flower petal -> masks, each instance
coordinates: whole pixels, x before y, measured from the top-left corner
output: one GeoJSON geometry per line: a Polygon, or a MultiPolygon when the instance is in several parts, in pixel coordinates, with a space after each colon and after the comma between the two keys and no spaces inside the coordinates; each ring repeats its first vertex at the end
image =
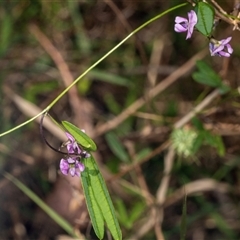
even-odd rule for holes
{"type": "Polygon", "coordinates": [[[219,41],[221,45],[225,45],[231,41],[232,37],[227,37],[229,38],[224,39],[220,41],[219,41]]]}
{"type": "Polygon", "coordinates": [[[221,56],[226,57],[230,57],[230,54],[226,52],[222,51],[221,50],[218,54],[221,56]]]}
{"type": "Polygon", "coordinates": [[[194,26],[196,25],[197,21],[197,16],[196,14],[192,9],[188,14],[189,21],[188,26],[188,30],[186,39],[192,38],[191,37],[191,36],[193,32],[194,26]]]}
{"type": "Polygon", "coordinates": [[[76,170],[75,167],[70,167],[69,171],[71,176],[74,177],[75,175],[76,170]]]}
{"type": "Polygon", "coordinates": [[[75,163],[75,159],[70,157],[67,159],[67,160],[69,164],[75,163]]]}
{"type": "Polygon", "coordinates": [[[65,133],[67,137],[70,141],[70,142],[74,142],[75,140],[73,136],[67,132],[65,132],[65,133]]]}
{"type": "Polygon", "coordinates": [[[227,44],[226,47],[227,47],[227,51],[231,54],[233,53],[233,49],[230,44],[227,44]]]}
{"type": "Polygon", "coordinates": [[[78,167],[81,173],[82,172],[85,170],[85,167],[83,163],[79,162],[78,165],[78,167]]]}
{"type": "Polygon", "coordinates": [[[174,29],[176,32],[183,32],[187,31],[187,27],[185,27],[180,24],[175,24],[174,29]]]}
{"type": "Polygon", "coordinates": [[[198,20],[197,17],[197,13],[196,15],[195,11],[191,10],[188,14],[189,22],[191,24],[196,25],[198,20]]]}
{"type": "Polygon", "coordinates": [[[60,170],[64,175],[68,175],[69,168],[69,164],[67,160],[63,159],[61,159],[60,164],[60,170]]]}
{"type": "Polygon", "coordinates": [[[185,18],[177,16],[175,19],[175,23],[186,23],[187,25],[188,21],[186,18],[185,18]]]}

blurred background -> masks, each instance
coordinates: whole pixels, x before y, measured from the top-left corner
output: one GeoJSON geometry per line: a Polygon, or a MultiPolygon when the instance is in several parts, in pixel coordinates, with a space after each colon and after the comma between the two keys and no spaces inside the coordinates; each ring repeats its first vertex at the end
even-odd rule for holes
{"type": "MultiPolygon", "coordinates": [[[[150,24],[127,41],[85,76],[66,94],[56,103],[50,111],[51,116],[58,121],[68,120],[85,131],[97,144],[98,150],[94,155],[108,186],[118,216],[124,239],[160,239],[164,235],[166,239],[181,239],[182,208],[186,206],[186,239],[202,240],[240,239],[240,173],[239,169],[240,157],[240,115],[239,90],[240,62],[239,31],[232,31],[234,25],[221,21],[213,36],[219,40],[232,35],[233,55],[229,58],[211,57],[208,51],[208,40],[198,32],[194,32],[192,38],[186,41],[186,33],[174,33],[174,20],[176,16],[187,17],[187,13],[191,8],[190,4],[150,24]],[[210,86],[195,82],[192,77],[192,73],[197,70],[195,66],[197,60],[204,60],[222,79],[231,90],[222,96],[210,86]],[[184,119],[199,104],[204,103],[207,97],[208,102],[202,107],[197,115],[184,119]],[[187,199],[184,205],[184,198],[187,193],[187,199]]],[[[25,1],[0,1],[0,97],[1,107],[0,122],[0,133],[8,130],[37,114],[50,103],[81,74],[135,29],[154,16],[185,1],[139,0],[103,0],[25,1]]],[[[2,175],[6,170],[21,181],[84,236],[88,239],[96,239],[88,215],[79,179],[64,176],[59,173],[59,161],[63,156],[53,151],[45,145],[39,132],[39,123],[35,121],[1,138],[0,140],[0,239],[67,239],[65,232],[30,199],[2,175]]],[[[46,117],[44,135],[57,150],[66,139],[63,133],[46,117]]],[[[225,11],[231,13],[237,1],[217,1],[225,11]]],[[[106,234],[105,239],[112,239],[106,234]]]]}

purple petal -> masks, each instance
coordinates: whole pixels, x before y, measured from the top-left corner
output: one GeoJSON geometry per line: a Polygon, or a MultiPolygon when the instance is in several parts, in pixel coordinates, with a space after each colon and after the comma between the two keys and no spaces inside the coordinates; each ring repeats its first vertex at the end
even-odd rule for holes
{"type": "Polygon", "coordinates": [[[196,13],[194,13],[196,12],[192,10],[188,13],[189,23],[190,24],[196,25],[198,20],[197,17],[196,13]]]}
{"type": "Polygon", "coordinates": [[[228,44],[226,45],[228,53],[232,54],[233,53],[233,49],[230,44],[228,44]]]}
{"type": "Polygon", "coordinates": [[[77,165],[81,173],[82,172],[86,169],[85,168],[84,163],[83,165],[80,161],[77,165]]]}
{"type": "Polygon", "coordinates": [[[225,45],[231,41],[232,37],[227,37],[229,38],[224,39],[220,41],[219,41],[221,45],[225,45]]]}
{"type": "Polygon", "coordinates": [[[183,32],[187,31],[187,27],[182,26],[184,25],[179,24],[175,24],[174,29],[176,32],[183,32]]]}
{"type": "Polygon", "coordinates": [[[63,159],[61,159],[60,164],[60,170],[64,175],[68,175],[69,167],[69,162],[68,164],[67,160],[63,159]]]}
{"type": "Polygon", "coordinates": [[[75,167],[71,167],[69,170],[71,176],[74,177],[75,175],[76,170],[75,167]]]}
{"type": "Polygon", "coordinates": [[[67,137],[70,141],[70,142],[74,142],[75,140],[73,136],[67,132],[65,133],[67,137]]]}
{"type": "Polygon", "coordinates": [[[187,24],[188,22],[189,21],[185,18],[177,16],[175,19],[175,23],[183,23],[187,24]]]}
{"type": "Polygon", "coordinates": [[[75,163],[75,159],[71,158],[70,156],[67,160],[69,164],[75,163]]]}
{"type": "Polygon", "coordinates": [[[189,39],[191,36],[193,32],[194,26],[196,25],[197,21],[197,16],[196,14],[192,9],[188,14],[189,21],[188,26],[188,30],[186,39],[189,39]]]}
{"type": "Polygon", "coordinates": [[[81,150],[78,145],[75,141],[74,139],[74,142],[72,142],[68,144],[67,145],[68,153],[73,153],[80,154],[81,152],[81,150]]]}
{"type": "Polygon", "coordinates": [[[221,50],[218,54],[221,56],[226,57],[230,57],[230,54],[226,52],[222,51],[221,50]]]}
{"type": "Polygon", "coordinates": [[[212,54],[214,55],[219,52],[223,50],[225,48],[223,47],[225,46],[221,45],[219,46],[218,46],[214,49],[213,50],[212,54]]]}

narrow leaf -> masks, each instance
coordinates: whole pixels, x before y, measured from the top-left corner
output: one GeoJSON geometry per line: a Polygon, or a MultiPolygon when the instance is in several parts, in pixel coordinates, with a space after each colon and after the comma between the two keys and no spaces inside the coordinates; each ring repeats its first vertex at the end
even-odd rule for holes
{"type": "Polygon", "coordinates": [[[99,207],[102,213],[104,219],[108,228],[112,235],[115,240],[119,240],[122,239],[122,235],[121,231],[116,215],[111,199],[109,194],[104,180],[93,157],[91,156],[90,158],[84,159],[84,164],[86,168],[86,170],[88,174],[89,180],[93,193],[94,197],[95,195],[95,200],[99,207]]]}
{"type": "Polygon", "coordinates": [[[97,147],[94,141],[81,130],[79,128],[72,124],[66,121],[62,121],[62,123],[64,127],[76,140],[82,147],[89,151],[96,151],[97,149],[97,147]]]}
{"type": "Polygon", "coordinates": [[[195,10],[197,14],[198,20],[198,21],[195,27],[197,28],[199,32],[206,36],[211,36],[212,28],[213,28],[214,14],[215,16],[214,10],[212,6],[204,2],[199,2],[197,5],[195,10]]]}
{"type": "Polygon", "coordinates": [[[96,201],[91,184],[89,177],[89,169],[85,167],[85,171],[81,173],[81,177],[82,183],[83,188],[87,206],[90,217],[95,233],[99,239],[103,239],[104,235],[104,219],[101,211],[96,201]]]}

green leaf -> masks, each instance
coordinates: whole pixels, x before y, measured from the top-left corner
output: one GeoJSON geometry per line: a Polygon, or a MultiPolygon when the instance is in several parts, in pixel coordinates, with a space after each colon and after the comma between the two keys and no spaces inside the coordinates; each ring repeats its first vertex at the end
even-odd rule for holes
{"type": "Polygon", "coordinates": [[[222,85],[222,81],[219,75],[214,71],[213,71],[211,67],[203,61],[197,61],[197,63],[196,64],[199,70],[199,72],[197,72],[193,73],[193,79],[197,82],[213,87],[219,87],[222,85]]]}
{"type": "Polygon", "coordinates": [[[207,64],[203,61],[199,60],[196,64],[199,70],[198,72],[193,73],[193,75],[192,76],[195,81],[202,84],[213,87],[218,88],[220,93],[223,94],[228,93],[226,92],[230,91],[230,87],[224,84],[222,81],[221,77],[207,64]]]}
{"type": "Polygon", "coordinates": [[[78,237],[78,238],[81,237],[82,238],[84,236],[77,236],[74,231],[73,227],[63,218],[56,212],[45,203],[33,192],[25,185],[20,181],[10,174],[8,173],[4,173],[4,176],[10,181],[14,184],[26,195],[33,201],[47,214],[61,227],[68,233],[75,238],[78,237]]]}
{"type": "Polygon", "coordinates": [[[84,159],[83,162],[85,166],[84,174],[82,174],[82,178],[86,176],[85,174],[89,175],[87,176],[88,181],[83,184],[84,188],[87,182],[88,184],[88,188],[90,188],[92,192],[92,196],[91,193],[86,199],[89,203],[87,202],[88,206],[92,206],[90,205],[94,203],[95,209],[97,209],[96,204],[99,208],[101,210],[94,213],[94,211],[91,219],[95,218],[96,221],[100,220],[101,221],[99,225],[103,224],[102,223],[102,219],[103,217],[105,221],[108,228],[112,235],[115,240],[119,240],[122,239],[122,235],[113,205],[109,194],[104,180],[92,155],[91,157],[84,159]],[[96,216],[93,214],[98,214],[96,215],[102,214],[102,217],[96,216]]]}
{"type": "Polygon", "coordinates": [[[103,215],[97,203],[91,184],[91,181],[90,181],[88,169],[84,169],[86,170],[82,172],[81,175],[82,184],[86,201],[87,206],[89,214],[95,233],[99,239],[103,239],[104,235],[104,220],[103,215]]]}
{"type": "Polygon", "coordinates": [[[124,162],[128,162],[129,160],[128,154],[126,152],[122,144],[119,140],[115,133],[114,132],[110,132],[105,135],[106,142],[107,140],[108,145],[113,153],[122,161],[124,162]]]}
{"type": "Polygon", "coordinates": [[[96,151],[97,149],[97,147],[94,141],[84,133],[84,132],[74,125],[66,121],[62,121],[62,123],[64,127],[76,140],[83,148],[89,151],[96,151]]]}
{"type": "Polygon", "coordinates": [[[198,21],[195,27],[197,28],[199,32],[206,36],[211,36],[211,34],[213,26],[215,12],[212,6],[204,2],[199,2],[196,7],[195,9],[198,19],[198,21]]]}

